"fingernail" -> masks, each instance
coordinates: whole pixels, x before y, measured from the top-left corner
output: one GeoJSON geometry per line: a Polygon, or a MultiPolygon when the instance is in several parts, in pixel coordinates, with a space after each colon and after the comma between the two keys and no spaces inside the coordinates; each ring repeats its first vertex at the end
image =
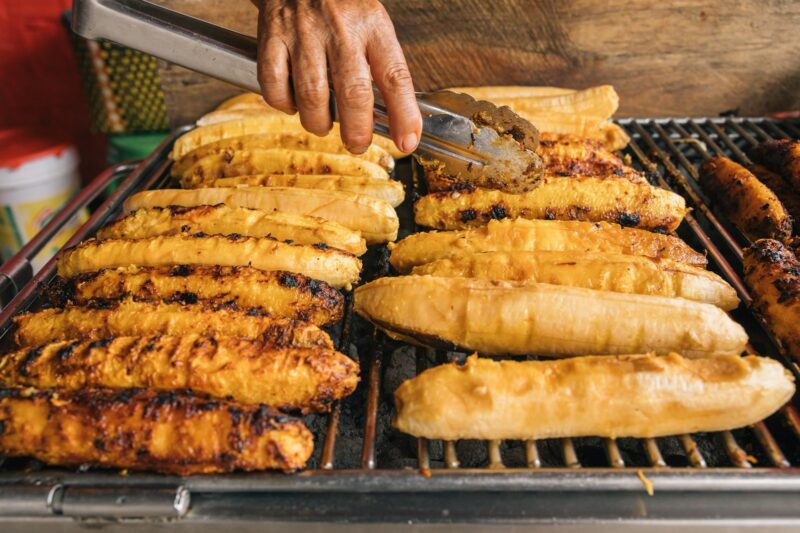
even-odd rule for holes
{"type": "Polygon", "coordinates": [[[367,149],[367,147],[363,146],[351,146],[347,145],[346,147],[348,151],[356,155],[359,155],[365,153],[367,149]]]}
{"type": "Polygon", "coordinates": [[[400,149],[404,152],[409,153],[413,152],[416,148],[418,143],[418,136],[414,133],[410,133],[403,137],[401,141],[400,149]]]}

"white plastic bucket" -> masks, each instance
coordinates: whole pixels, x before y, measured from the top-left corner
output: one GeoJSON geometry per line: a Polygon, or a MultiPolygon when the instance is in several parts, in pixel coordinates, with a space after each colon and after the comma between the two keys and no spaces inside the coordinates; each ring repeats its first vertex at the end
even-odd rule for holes
{"type": "MultiPolygon", "coordinates": [[[[0,253],[4,261],[11,257],[43,227],[48,223],[55,213],[79,190],[81,185],[78,170],[79,157],[76,151],[72,146],[31,138],[29,134],[21,133],[17,135],[2,135],[2,143],[19,143],[18,148],[0,147],[0,253]]],[[[83,210],[64,227],[37,256],[33,262],[34,271],[40,269],[69,238],[87,218],[87,213],[83,210]]]]}

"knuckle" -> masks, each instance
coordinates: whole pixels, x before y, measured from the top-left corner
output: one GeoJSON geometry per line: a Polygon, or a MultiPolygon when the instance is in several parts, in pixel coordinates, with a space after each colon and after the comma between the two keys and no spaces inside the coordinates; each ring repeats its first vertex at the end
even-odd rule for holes
{"type": "Polygon", "coordinates": [[[357,80],[349,80],[343,88],[339,96],[340,106],[351,108],[362,108],[371,107],[373,98],[371,82],[367,79],[359,79],[357,80]]]}
{"type": "Polygon", "coordinates": [[[407,66],[403,63],[396,63],[388,66],[383,75],[383,81],[386,87],[393,89],[411,90],[412,84],[412,80],[410,72],[407,66]]]}
{"type": "Polygon", "coordinates": [[[327,103],[329,95],[327,87],[322,82],[304,82],[295,84],[295,93],[298,99],[309,105],[317,106],[321,106],[327,103]]]}

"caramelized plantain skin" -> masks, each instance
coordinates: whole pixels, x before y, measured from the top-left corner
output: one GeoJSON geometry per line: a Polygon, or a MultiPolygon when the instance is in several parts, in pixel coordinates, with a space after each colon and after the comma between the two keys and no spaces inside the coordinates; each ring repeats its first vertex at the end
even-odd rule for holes
{"type": "Polygon", "coordinates": [[[137,239],[165,235],[205,233],[211,235],[239,235],[247,237],[272,237],[278,240],[300,244],[322,244],[360,256],[366,252],[366,243],[359,233],[334,222],[313,216],[260,210],[216,204],[189,207],[175,206],[142,208],[106,226],[97,233],[97,239],[137,239]]]}
{"type": "Polygon", "coordinates": [[[0,386],[11,387],[59,388],[78,390],[90,387],[128,388],[147,387],[159,390],[176,390],[187,389],[219,398],[230,398],[245,403],[256,403],[306,412],[328,410],[331,403],[352,393],[358,382],[358,365],[348,357],[333,350],[321,348],[275,348],[262,340],[234,337],[191,334],[176,336],[167,335],[116,337],[97,340],[61,341],[10,353],[0,363],[0,386]]]}
{"type": "Polygon", "coordinates": [[[455,230],[481,226],[492,220],[523,218],[528,219],[593,221],[613,222],[624,226],[663,232],[675,231],[685,216],[686,208],[684,199],[675,193],[643,183],[635,183],[623,177],[605,178],[572,176],[568,177],[543,177],[532,191],[515,194],[496,190],[469,188],[463,190],[431,193],[419,199],[414,206],[415,219],[418,224],[437,229],[455,230]]]}
{"type": "Polygon", "coordinates": [[[779,175],[763,166],[755,164],[749,169],[754,175],[776,195],[792,219],[793,223],[792,228],[794,234],[798,234],[800,227],[800,193],[794,190],[790,184],[779,175]]]}
{"type": "Polygon", "coordinates": [[[71,339],[96,340],[115,336],[209,334],[257,338],[271,346],[280,347],[316,347],[333,349],[333,344],[329,336],[315,325],[288,318],[274,318],[258,312],[248,312],[227,307],[219,308],[203,303],[192,304],[136,301],[131,298],[116,302],[104,302],[100,305],[79,306],[71,305],[63,309],[47,309],[14,317],[16,328],[14,336],[17,346],[34,346],[71,339]]]}
{"type": "Polygon", "coordinates": [[[763,143],[753,148],[750,154],[752,159],[756,162],[761,164],[770,170],[779,174],[794,187],[796,191],[800,192],[800,141],[793,141],[786,139],[774,140],[763,143]]]}
{"type": "Polygon", "coordinates": [[[787,351],[795,360],[800,361],[800,262],[792,249],[776,240],[764,239],[757,241],[744,251],[744,278],[753,295],[753,309],[767,321],[776,337],[781,341],[787,351]]]}
{"type": "Polygon", "coordinates": [[[714,201],[725,216],[750,239],[769,238],[788,238],[792,232],[792,219],[776,195],[746,168],[724,157],[714,157],[704,162],[700,170],[700,183],[703,189],[714,201]]]}
{"type": "Polygon", "coordinates": [[[246,237],[235,235],[224,236],[199,234],[191,235],[168,235],[129,240],[125,239],[87,240],[74,247],[62,251],[58,260],[58,274],[63,277],[71,277],[81,273],[132,265],[147,266],[173,266],[187,263],[210,266],[251,266],[263,270],[288,270],[321,280],[336,288],[349,288],[360,279],[361,261],[352,254],[322,245],[295,245],[269,238],[246,237]]]}
{"type": "Polygon", "coordinates": [[[646,182],[645,177],[634,169],[624,164],[621,158],[594,140],[568,135],[559,137],[551,135],[545,135],[540,140],[539,146],[536,152],[541,157],[545,174],[555,176],[587,176],[610,177],[614,176],[627,177],[632,181],[642,183],[646,182]]]}
{"type": "Polygon", "coordinates": [[[78,466],[86,464],[107,467],[145,470],[182,475],[252,470],[278,469],[288,473],[303,468],[313,451],[313,436],[301,421],[264,406],[243,404],[184,393],[146,391],[137,389],[121,390],[92,389],[80,391],[0,389],[0,452],[8,456],[29,456],[53,465],[78,466]]]}
{"type": "Polygon", "coordinates": [[[130,266],[85,273],[67,280],[60,278],[47,290],[51,305],[62,306],[67,302],[82,304],[95,300],[115,300],[128,297],[138,300],[188,303],[203,302],[218,306],[230,306],[247,311],[254,309],[272,315],[307,321],[317,325],[327,325],[340,320],[343,314],[344,300],[342,294],[325,283],[298,274],[285,271],[263,271],[250,267],[179,265],[172,267],[146,267],[130,266]]]}
{"type": "Polygon", "coordinates": [[[390,263],[399,273],[407,273],[415,266],[465,253],[500,251],[507,252],[528,251],[598,252],[637,255],[655,258],[665,258],[691,265],[702,267],[707,264],[706,258],[678,238],[602,222],[556,221],[516,219],[512,220],[494,220],[479,228],[457,231],[417,233],[391,245],[390,263]]]}

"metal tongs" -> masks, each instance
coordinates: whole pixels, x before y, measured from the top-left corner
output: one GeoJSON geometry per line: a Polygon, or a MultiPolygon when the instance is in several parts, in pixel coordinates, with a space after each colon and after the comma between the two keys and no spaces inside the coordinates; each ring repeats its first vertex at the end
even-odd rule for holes
{"type": "MultiPolygon", "coordinates": [[[[252,91],[260,92],[257,80],[256,39],[141,0],[74,0],[72,27],[77,34],[89,39],[107,39],[252,91]]],[[[441,91],[433,93],[417,93],[417,99],[423,118],[423,130],[419,146],[414,155],[422,160],[442,163],[447,174],[464,178],[467,182],[490,179],[526,181],[540,165],[534,151],[538,144],[538,132],[532,124],[517,115],[507,107],[498,107],[488,102],[476,100],[465,94],[441,91]]],[[[388,137],[388,117],[382,96],[373,83],[374,98],[374,132],[388,137]]]]}

